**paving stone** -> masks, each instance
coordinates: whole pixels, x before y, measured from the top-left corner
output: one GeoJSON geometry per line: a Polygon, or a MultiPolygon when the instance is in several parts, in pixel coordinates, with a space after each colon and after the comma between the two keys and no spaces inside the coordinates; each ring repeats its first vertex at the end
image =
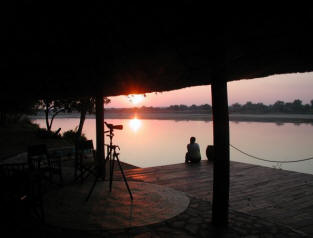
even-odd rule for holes
{"type": "Polygon", "coordinates": [[[135,235],[134,238],[159,238],[159,236],[157,236],[157,235],[150,232],[146,232],[138,235],[135,235]]]}
{"type": "Polygon", "coordinates": [[[191,216],[197,217],[199,215],[197,211],[197,210],[190,208],[189,210],[188,208],[187,214],[191,216]]]}
{"type": "Polygon", "coordinates": [[[172,229],[171,228],[166,226],[164,226],[157,228],[158,233],[159,232],[170,233],[172,232],[172,229]]]}
{"type": "Polygon", "coordinates": [[[185,228],[185,230],[189,232],[194,235],[196,235],[199,229],[199,225],[195,224],[187,224],[185,228]]]}
{"type": "Polygon", "coordinates": [[[185,213],[184,213],[180,215],[176,218],[183,220],[185,220],[189,218],[189,217],[190,216],[185,213]]]}
{"type": "Polygon", "coordinates": [[[189,219],[188,222],[188,223],[195,224],[199,224],[203,223],[203,220],[199,217],[193,217],[189,219]]]}
{"type": "Polygon", "coordinates": [[[273,234],[265,234],[261,237],[264,238],[273,238],[274,237],[273,234]]]}
{"type": "Polygon", "coordinates": [[[172,227],[181,229],[185,226],[185,222],[181,221],[174,221],[176,222],[172,222],[171,225],[172,227]]]}

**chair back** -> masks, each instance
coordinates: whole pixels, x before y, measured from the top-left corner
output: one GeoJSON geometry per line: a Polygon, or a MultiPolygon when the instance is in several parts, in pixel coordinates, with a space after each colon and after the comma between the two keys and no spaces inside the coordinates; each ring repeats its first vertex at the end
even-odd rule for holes
{"type": "Polygon", "coordinates": [[[13,163],[9,164],[1,164],[0,167],[0,176],[8,177],[13,176],[17,174],[22,173],[26,171],[26,163],[13,163]]]}
{"type": "Polygon", "coordinates": [[[44,222],[43,195],[41,180],[36,177],[32,176],[27,169],[27,163],[13,163],[9,164],[4,164],[0,165],[0,183],[1,189],[0,204],[1,212],[0,216],[5,217],[5,219],[11,219],[15,222],[17,221],[24,222],[25,217],[27,219],[29,214],[32,219],[34,215],[38,217],[42,223],[44,222]]]}
{"type": "Polygon", "coordinates": [[[85,141],[80,141],[76,143],[76,152],[82,153],[83,152],[92,152],[94,149],[93,142],[92,140],[89,140],[85,141]]]}
{"type": "Polygon", "coordinates": [[[16,201],[28,192],[29,185],[28,183],[29,181],[26,168],[26,163],[12,163],[10,164],[1,164],[0,167],[0,179],[1,193],[0,200],[1,204],[6,204],[11,201],[16,201]]]}
{"type": "Polygon", "coordinates": [[[81,183],[91,174],[93,174],[93,170],[95,165],[95,151],[93,146],[93,142],[92,140],[88,140],[86,141],[80,141],[75,144],[75,164],[74,177],[74,181],[76,181],[80,178],[81,183]]]}
{"type": "Polygon", "coordinates": [[[40,169],[41,165],[41,163],[49,161],[48,160],[48,155],[47,146],[44,144],[38,144],[40,145],[36,145],[28,146],[28,154],[27,152],[28,165],[30,169],[40,169]]]}
{"type": "Polygon", "coordinates": [[[80,141],[76,143],[75,148],[75,157],[76,163],[81,164],[85,163],[87,161],[94,161],[95,159],[95,152],[92,140],[88,140],[86,141],[80,141]]]}

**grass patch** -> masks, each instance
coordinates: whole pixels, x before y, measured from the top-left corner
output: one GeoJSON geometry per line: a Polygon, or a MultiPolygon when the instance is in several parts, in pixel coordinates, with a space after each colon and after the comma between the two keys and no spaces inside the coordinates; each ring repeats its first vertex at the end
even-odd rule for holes
{"type": "Polygon", "coordinates": [[[40,144],[41,143],[47,144],[48,148],[73,145],[69,140],[65,140],[59,135],[52,133],[47,132],[45,129],[40,128],[37,124],[33,124],[30,120],[25,119],[14,123],[11,123],[0,127],[0,160],[12,155],[23,152],[26,152],[28,145],[40,144]]]}

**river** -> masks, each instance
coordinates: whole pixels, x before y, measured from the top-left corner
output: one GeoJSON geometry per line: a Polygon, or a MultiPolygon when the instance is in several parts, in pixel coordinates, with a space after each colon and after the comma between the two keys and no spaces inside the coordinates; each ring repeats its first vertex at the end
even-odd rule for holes
{"type": "MultiPolygon", "coordinates": [[[[123,130],[114,130],[114,134],[113,143],[120,145],[120,160],[142,168],[162,165],[166,165],[184,162],[184,158],[186,151],[186,146],[189,141],[190,136],[195,136],[201,148],[202,159],[206,159],[205,150],[207,145],[213,145],[213,140],[212,121],[180,120],[169,120],[135,119],[107,119],[107,122],[116,125],[123,125],[123,130]]],[[[287,161],[307,158],[313,156],[313,128],[312,124],[300,123],[285,123],[281,124],[268,122],[236,122],[230,121],[230,144],[251,155],[264,159],[279,161],[287,161]]],[[[274,163],[258,160],[245,155],[230,147],[230,157],[232,161],[236,161],[253,164],[305,173],[313,174],[313,160],[295,163],[274,163]]],[[[78,124],[79,118],[56,118],[54,122],[53,129],[62,128],[61,132],[75,128],[78,124]]],[[[95,125],[95,118],[86,119],[83,132],[89,140],[91,138],[96,146],[95,125]]],[[[41,127],[45,127],[45,123],[43,119],[32,120],[41,127]]],[[[105,137],[106,143],[108,143],[108,137],[105,137]]]]}

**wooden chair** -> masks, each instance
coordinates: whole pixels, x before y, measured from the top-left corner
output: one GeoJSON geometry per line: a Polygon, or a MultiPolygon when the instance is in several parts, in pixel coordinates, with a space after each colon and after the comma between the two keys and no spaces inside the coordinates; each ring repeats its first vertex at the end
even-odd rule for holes
{"type": "Polygon", "coordinates": [[[37,176],[33,176],[32,170],[28,170],[27,163],[13,163],[9,164],[4,164],[0,165],[0,171],[1,195],[1,215],[4,221],[9,223],[12,222],[28,222],[24,220],[31,218],[33,215],[42,222],[44,223],[45,218],[44,211],[42,194],[41,179],[37,176]]]}
{"type": "Polygon", "coordinates": [[[39,144],[37,145],[33,145],[28,147],[28,151],[27,156],[28,161],[29,169],[40,174],[51,183],[54,184],[53,178],[55,174],[59,176],[59,181],[58,185],[62,186],[63,184],[62,168],[61,157],[51,157],[48,152],[47,147],[45,144],[39,144]]]}
{"type": "Polygon", "coordinates": [[[88,176],[92,174],[95,175],[95,165],[96,153],[94,149],[93,142],[92,140],[88,140],[86,141],[80,141],[75,144],[75,166],[74,177],[74,181],[81,180],[81,184],[88,176]]]}
{"type": "Polygon", "coordinates": [[[46,145],[44,144],[40,144],[38,145],[34,145],[28,146],[27,154],[27,158],[28,164],[30,170],[36,170],[44,168],[46,168],[48,164],[48,157],[49,157],[46,145]]]}
{"type": "Polygon", "coordinates": [[[49,173],[50,181],[54,182],[53,181],[53,176],[56,175],[59,177],[59,181],[58,185],[63,186],[63,182],[62,165],[62,158],[61,156],[56,154],[57,155],[52,156],[48,156],[48,161],[49,173]]]}

